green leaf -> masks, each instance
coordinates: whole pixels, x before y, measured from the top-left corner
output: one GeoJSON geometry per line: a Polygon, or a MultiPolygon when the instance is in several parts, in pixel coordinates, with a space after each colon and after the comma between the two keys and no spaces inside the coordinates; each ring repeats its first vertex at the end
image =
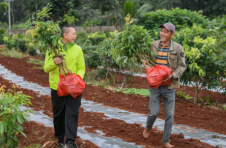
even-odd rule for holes
{"type": "Polygon", "coordinates": [[[57,44],[57,39],[55,38],[52,39],[52,44],[55,45],[57,44]]]}
{"type": "Polygon", "coordinates": [[[22,124],[24,121],[23,116],[18,114],[17,115],[17,119],[20,124],[22,124]]]}
{"type": "Polygon", "coordinates": [[[66,45],[63,45],[63,48],[65,52],[67,52],[67,48],[66,45]]]}
{"type": "Polygon", "coordinates": [[[13,124],[17,122],[16,121],[17,118],[15,114],[13,117],[12,115],[12,120],[13,124]]]}
{"type": "Polygon", "coordinates": [[[4,127],[3,122],[0,122],[0,135],[2,136],[4,132],[4,127]]]}
{"type": "Polygon", "coordinates": [[[66,45],[71,46],[75,45],[73,44],[75,43],[67,42],[66,45]]]}
{"type": "Polygon", "coordinates": [[[26,139],[27,137],[21,130],[20,132],[26,139]]]}

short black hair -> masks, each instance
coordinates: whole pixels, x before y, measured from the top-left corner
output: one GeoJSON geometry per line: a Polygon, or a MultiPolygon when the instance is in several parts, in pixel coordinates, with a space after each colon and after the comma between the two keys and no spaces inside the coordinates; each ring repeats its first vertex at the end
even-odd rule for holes
{"type": "Polygon", "coordinates": [[[66,33],[68,34],[70,32],[70,28],[74,28],[74,27],[70,25],[66,25],[62,27],[61,30],[61,34],[63,38],[63,34],[66,33]]]}

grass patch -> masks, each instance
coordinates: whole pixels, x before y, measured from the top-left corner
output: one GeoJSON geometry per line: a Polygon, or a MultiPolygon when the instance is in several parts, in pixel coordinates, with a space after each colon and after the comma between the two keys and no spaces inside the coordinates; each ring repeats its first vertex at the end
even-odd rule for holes
{"type": "Polygon", "coordinates": [[[121,92],[125,94],[129,94],[140,95],[144,97],[146,97],[150,96],[150,93],[148,89],[144,89],[128,88],[123,88],[122,89],[123,85],[116,87],[111,86],[111,83],[109,79],[103,79],[96,81],[90,73],[86,73],[85,78],[84,76],[84,80],[86,84],[90,84],[94,86],[101,87],[108,89],[114,92],[116,91],[117,92],[121,92]]]}
{"type": "Polygon", "coordinates": [[[42,67],[33,67],[33,69],[44,69],[43,65],[42,67]]]}
{"type": "Polygon", "coordinates": [[[7,57],[21,58],[24,58],[28,56],[28,54],[24,53],[22,53],[14,49],[10,50],[5,50],[1,52],[1,54],[7,57]]]}
{"type": "Polygon", "coordinates": [[[33,67],[33,69],[44,69],[44,61],[43,61],[36,59],[30,58],[27,62],[27,63],[31,63],[37,65],[37,67],[33,67]]]}
{"type": "Polygon", "coordinates": [[[144,97],[146,97],[150,96],[150,93],[148,89],[143,89],[129,88],[125,88],[121,89],[116,89],[117,92],[121,92],[125,94],[129,94],[140,95],[144,97]]]}
{"type": "Polygon", "coordinates": [[[36,59],[31,58],[31,59],[28,60],[27,63],[31,63],[37,65],[42,65],[43,66],[44,65],[44,61],[43,61],[36,59]]]}
{"type": "Polygon", "coordinates": [[[35,148],[33,147],[38,148],[42,148],[42,145],[38,144],[31,144],[31,146],[25,147],[23,148],[35,148]]]}
{"type": "Polygon", "coordinates": [[[6,47],[2,47],[1,49],[0,47],[0,50],[6,50],[7,48],[6,47]]]}

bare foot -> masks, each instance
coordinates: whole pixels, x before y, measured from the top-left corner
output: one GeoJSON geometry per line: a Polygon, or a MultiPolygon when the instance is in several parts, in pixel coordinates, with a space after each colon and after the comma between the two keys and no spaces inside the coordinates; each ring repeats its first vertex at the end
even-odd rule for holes
{"type": "Polygon", "coordinates": [[[170,144],[169,142],[167,143],[162,144],[162,148],[175,148],[175,146],[170,144]]]}
{"type": "Polygon", "coordinates": [[[143,132],[143,136],[144,138],[148,138],[151,132],[151,129],[147,129],[145,128],[143,132]]]}

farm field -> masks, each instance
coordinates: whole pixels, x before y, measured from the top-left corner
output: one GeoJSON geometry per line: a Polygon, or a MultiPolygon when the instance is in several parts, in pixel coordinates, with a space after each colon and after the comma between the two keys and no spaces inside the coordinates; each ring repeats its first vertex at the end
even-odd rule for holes
{"type": "Polygon", "coordinates": [[[177,148],[226,148],[226,50],[226,9],[224,8],[226,1],[221,0],[217,2],[209,1],[201,2],[197,0],[184,1],[180,0],[171,1],[141,0],[100,1],[96,0],[72,0],[61,2],[57,0],[42,0],[36,1],[22,0],[21,4],[13,0],[1,0],[0,5],[0,49],[0,148],[61,148],[66,141],[64,148],[78,147],[83,148],[154,148],[171,147],[170,143],[177,148]],[[145,133],[146,121],[148,126],[151,118],[157,116],[149,137],[145,133]],[[51,88],[58,89],[58,95],[67,98],[50,98],[54,93],[51,88]],[[158,94],[168,97],[160,100],[160,109],[154,98],[159,99],[158,94]],[[68,94],[75,98],[80,95],[79,100],[72,99],[68,94]],[[149,100],[151,109],[156,111],[149,113],[149,100]],[[174,117],[171,115],[175,109],[174,117]],[[61,82],[57,83],[59,77],[61,82]],[[76,145],[72,142],[76,140],[76,145]],[[77,133],[77,137],[73,133],[77,133]]]}
{"type": "MultiPolygon", "coordinates": [[[[97,133],[96,130],[101,130],[107,137],[115,137],[123,139],[123,141],[136,143],[138,145],[144,145],[147,147],[156,147],[160,146],[162,136],[162,132],[155,128],[155,130],[147,140],[142,137],[143,127],[139,124],[130,124],[118,119],[109,119],[102,113],[85,111],[81,106],[80,110],[79,121],[79,126],[85,126],[85,130],[91,133],[97,133]]],[[[225,111],[213,109],[204,105],[197,106],[197,104],[193,104],[188,100],[177,97],[176,103],[175,120],[174,124],[182,124],[201,129],[205,129],[209,131],[225,134],[226,130],[223,123],[225,123],[225,111]]],[[[144,114],[148,114],[148,105],[149,97],[144,97],[137,95],[123,93],[114,91],[101,87],[93,86],[88,84],[83,94],[83,98],[98,103],[102,103],[106,106],[119,108],[128,111],[144,114]]],[[[0,64],[15,74],[24,77],[25,81],[33,82],[45,87],[48,87],[48,75],[41,69],[34,69],[37,65],[26,62],[28,57],[20,59],[16,58],[1,56],[0,64]]],[[[32,104],[31,108],[34,110],[41,110],[50,117],[52,112],[51,99],[49,96],[40,96],[35,92],[21,88],[18,89],[24,93],[33,97],[35,99],[31,99],[32,104]]],[[[171,140],[172,144],[176,145],[179,147],[196,147],[199,145],[205,145],[205,147],[213,147],[194,139],[183,139],[183,134],[176,135],[172,133],[171,140]],[[191,144],[195,142],[195,146],[191,144]]],[[[142,88],[149,88],[145,78],[135,77],[131,82],[127,82],[129,87],[142,88]],[[141,85],[136,85],[138,81],[141,85]]],[[[202,96],[209,95],[211,101],[222,98],[222,102],[225,98],[220,93],[216,93],[203,91],[198,94],[202,96]]],[[[97,147],[89,141],[81,142],[83,139],[78,139],[78,144],[82,147],[97,147]]],[[[179,90],[188,95],[192,95],[192,91],[185,91],[193,88],[186,86],[182,86],[179,90]]],[[[164,119],[164,109],[163,102],[161,102],[161,110],[159,118],[164,119]]],[[[0,83],[7,86],[7,88],[10,87],[10,82],[2,78],[0,83]]],[[[31,125],[35,125],[38,123],[32,122],[28,125],[26,122],[23,127],[32,128],[31,125]]],[[[45,139],[39,141],[35,141],[31,143],[39,143],[43,145],[44,143],[49,142],[45,139]]],[[[23,138],[19,139],[21,146],[25,146],[26,140],[23,138]]],[[[115,79],[119,81],[123,76],[117,74],[115,79]]],[[[45,131],[51,131],[52,137],[50,138],[54,141],[53,129],[45,131]]],[[[40,129],[45,129],[46,127],[40,124],[40,129]]],[[[41,138],[43,133],[38,133],[41,138]]],[[[28,138],[33,133],[28,134],[28,138]]],[[[38,59],[42,59],[39,56],[38,59]]],[[[56,140],[55,145],[56,147],[56,140]]]]}

